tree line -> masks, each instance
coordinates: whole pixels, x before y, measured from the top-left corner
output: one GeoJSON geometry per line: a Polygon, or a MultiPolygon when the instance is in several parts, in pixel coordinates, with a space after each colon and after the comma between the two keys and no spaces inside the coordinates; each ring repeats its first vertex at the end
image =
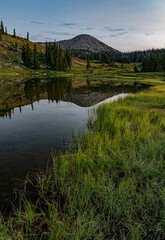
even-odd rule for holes
{"type": "Polygon", "coordinates": [[[46,51],[45,56],[46,64],[47,68],[49,68],[53,70],[62,71],[68,71],[66,70],[71,69],[72,60],[71,59],[71,54],[69,50],[70,49],[66,49],[66,50],[64,53],[62,49],[56,42],[52,43],[47,43],[46,41],[46,51]]]}
{"type": "Polygon", "coordinates": [[[29,68],[38,69],[40,68],[39,57],[39,55],[37,51],[37,46],[38,45],[34,44],[34,48],[35,49],[31,50],[29,45],[28,43],[25,45],[23,45],[22,50],[22,60],[24,65],[29,68]]]}
{"type": "Polygon", "coordinates": [[[42,59],[42,64],[46,66],[45,67],[52,70],[61,71],[66,71],[69,69],[71,69],[72,60],[71,59],[71,55],[68,49],[64,52],[63,51],[56,42],[52,43],[46,43],[46,51],[44,55],[40,53],[41,54],[38,53],[36,44],[34,44],[34,48],[35,49],[31,50],[29,44],[23,45],[22,52],[22,60],[25,66],[31,68],[35,69],[39,69],[40,67],[41,57],[42,59]]]}
{"type": "Polygon", "coordinates": [[[135,51],[122,53],[116,54],[114,55],[114,59],[116,62],[125,63],[141,63],[144,59],[144,58],[148,57],[146,58],[150,57],[150,55],[151,53],[156,56],[158,54],[162,55],[165,54],[165,49],[163,48],[161,49],[152,49],[141,51],[135,51]]]}
{"type": "Polygon", "coordinates": [[[161,72],[165,71],[165,52],[164,54],[160,54],[159,51],[155,56],[154,52],[151,52],[149,56],[145,57],[142,62],[142,64],[141,71],[144,72],[161,72]]]}

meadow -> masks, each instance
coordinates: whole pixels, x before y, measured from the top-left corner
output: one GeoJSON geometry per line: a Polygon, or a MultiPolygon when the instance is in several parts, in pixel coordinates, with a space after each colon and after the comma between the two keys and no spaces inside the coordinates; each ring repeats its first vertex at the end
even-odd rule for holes
{"type": "Polygon", "coordinates": [[[46,171],[32,177],[27,177],[24,188],[19,197],[19,206],[14,206],[11,214],[6,218],[2,212],[0,220],[0,239],[11,240],[65,239],[82,240],[106,240],[111,239],[116,240],[165,239],[165,192],[164,188],[165,176],[165,82],[164,73],[133,73],[133,65],[124,65],[124,69],[118,64],[111,68],[93,63],[91,69],[87,72],[83,61],[74,59],[74,66],[71,72],[62,74],[65,76],[72,76],[75,84],[83,84],[85,78],[90,78],[91,82],[100,82],[114,80],[138,81],[153,85],[149,90],[128,96],[113,103],[100,105],[96,110],[97,117],[91,116],[88,121],[89,129],[75,144],[74,152],[70,150],[64,155],[57,157],[52,153],[53,167],[48,167],[46,171]]]}

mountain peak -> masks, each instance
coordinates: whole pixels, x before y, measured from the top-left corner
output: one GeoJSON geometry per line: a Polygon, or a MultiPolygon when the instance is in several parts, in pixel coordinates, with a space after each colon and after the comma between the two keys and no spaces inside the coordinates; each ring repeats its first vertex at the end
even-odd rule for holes
{"type": "Polygon", "coordinates": [[[67,40],[65,40],[57,42],[60,46],[61,48],[65,50],[66,48],[70,48],[73,50],[84,50],[98,53],[99,52],[107,52],[112,54],[119,53],[119,51],[115,49],[100,41],[94,37],[90,35],[86,34],[81,34],[71,39],[67,40]]]}

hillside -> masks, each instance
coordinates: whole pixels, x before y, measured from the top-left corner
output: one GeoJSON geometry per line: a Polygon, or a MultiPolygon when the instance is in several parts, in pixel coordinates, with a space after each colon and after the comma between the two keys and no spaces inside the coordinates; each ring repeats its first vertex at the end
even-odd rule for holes
{"type": "MultiPolygon", "coordinates": [[[[12,35],[8,34],[2,36],[2,41],[0,41],[0,69],[1,73],[5,73],[6,72],[8,73],[13,72],[13,73],[25,71],[27,71],[31,70],[24,66],[22,59],[22,49],[23,45],[27,45],[28,44],[31,50],[32,51],[33,51],[35,43],[27,40],[25,38],[19,37],[18,36],[14,37],[12,35]]],[[[76,60],[76,64],[73,57],[82,58],[83,54],[84,55],[84,59],[86,59],[86,55],[92,53],[90,52],[96,53],[99,57],[99,52],[106,52],[114,55],[115,54],[119,53],[119,52],[93,37],[89,35],[80,35],[70,40],[68,40],[57,42],[59,44],[61,48],[65,50],[67,48],[65,47],[71,48],[71,49],[76,51],[77,49],[77,53],[72,53],[72,66],[77,66],[77,61],[79,60],[76,60]]],[[[45,53],[45,44],[41,44],[37,43],[37,52],[40,53],[41,61],[41,67],[43,64],[43,55],[41,54],[45,53]]],[[[86,61],[82,63],[85,68],[86,65],[86,61]]],[[[78,66],[80,65],[78,62],[78,66]]]]}
{"type": "Polygon", "coordinates": [[[113,54],[120,53],[119,51],[111,47],[100,41],[92,36],[86,34],[82,34],[77,36],[72,39],[69,40],[65,40],[57,42],[62,48],[64,51],[66,48],[70,48],[73,50],[82,50],[94,52],[94,53],[105,52],[113,54]]]}
{"type": "MultiPolygon", "coordinates": [[[[2,41],[0,41],[0,69],[3,69],[3,72],[6,68],[7,69],[9,73],[9,70],[21,70],[25,68],[23,65],[22,58],[21,60],[22,49],[23,45],[28,43],[30,47],[31,50],[33,50],[34,46],[35,43],[32,42],[20,37],[14,37],[8,34],[9,35],[3,35],[2,37],[2,41]]],[[[37,48],[38,52],[43,53],[45,52],[45,46],[38,44],[37,43],[37,48]]]]}

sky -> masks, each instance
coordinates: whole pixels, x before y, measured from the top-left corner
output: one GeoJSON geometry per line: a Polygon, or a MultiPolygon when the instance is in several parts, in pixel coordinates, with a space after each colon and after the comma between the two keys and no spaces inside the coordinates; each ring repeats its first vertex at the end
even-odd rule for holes
{"type": "Polygon", "coordinates": [[[137,50],[141,50],[155,48],[161,48],[165,47],[165,0],[27,0],[0,0],[0,16],[8,30],[8,33],[12,33],[14,27],[16,30],[16,34],[20,36],[26,37],[26,33],[30,31],[30,40],[35,42],[46,41],[57,41],[66,39],[70,39],[80,34],[89,34],[104,42],[110,46],[123,52],[137,50]]]}

